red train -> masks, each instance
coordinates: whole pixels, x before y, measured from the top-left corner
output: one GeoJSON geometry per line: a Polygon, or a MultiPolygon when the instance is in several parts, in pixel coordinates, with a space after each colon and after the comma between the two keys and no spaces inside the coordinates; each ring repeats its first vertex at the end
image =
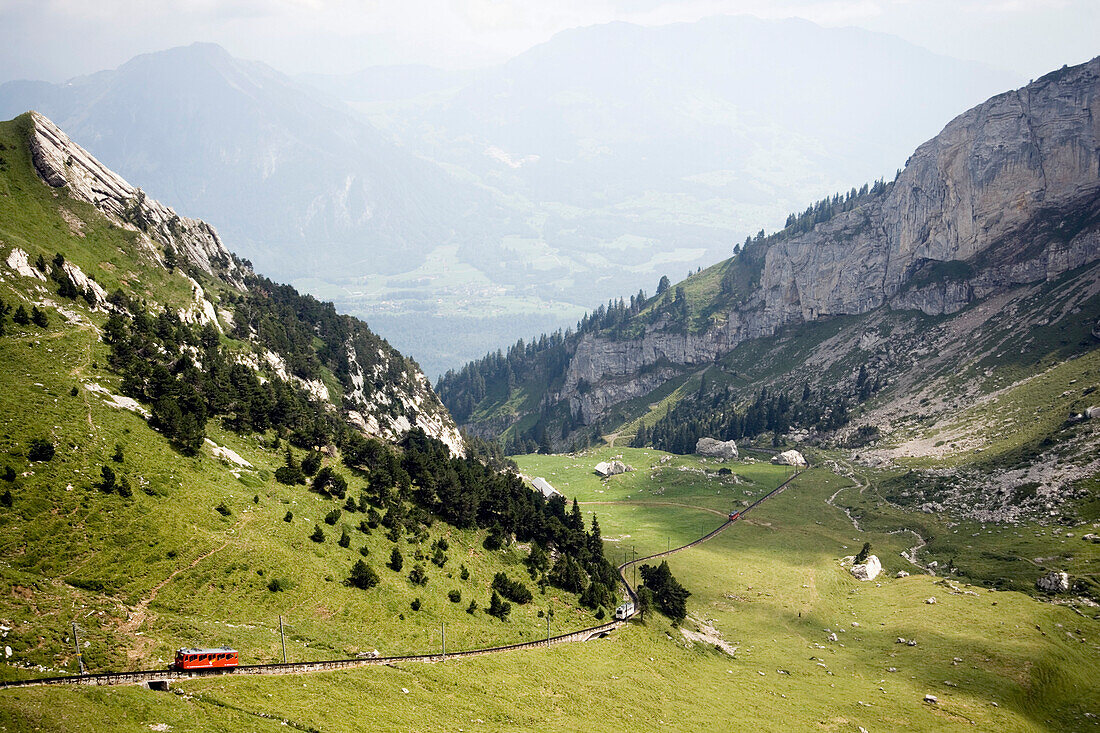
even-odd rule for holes
{"type": "Polygon", "coordinates": [[[728,514],[729,521],[733,521],[738,519],[740,516],[740,511],[733,511],[728,514]]]}
{"type": "Polygon", "coordinates": [[[207,649],[197,649],[181,648],[176,653],[175,661],[172,667],[177,670],[188,670],[222,668],[230,668],[239,666],[239,656],[237,651],[226,647],[207,649]]]}

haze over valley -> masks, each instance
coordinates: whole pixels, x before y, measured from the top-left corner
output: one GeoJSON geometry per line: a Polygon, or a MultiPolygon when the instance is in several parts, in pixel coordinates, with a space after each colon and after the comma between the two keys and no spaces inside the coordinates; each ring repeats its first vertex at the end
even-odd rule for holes
{"type": "Polygon", "coordinates": [[[1100,47],[1100,7],[1088,0],[826,0],[390,1],[322,0],[0,1],[0,418],[0,730],[57,732],[356,731],[1024,731],[1100,731],[1100,47]]]}

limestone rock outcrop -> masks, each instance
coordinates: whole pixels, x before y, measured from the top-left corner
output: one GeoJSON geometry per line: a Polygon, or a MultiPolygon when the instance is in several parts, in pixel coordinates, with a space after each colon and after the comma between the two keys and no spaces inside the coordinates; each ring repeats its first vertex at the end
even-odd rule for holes
{"type": "Polygon", "coordinates": [[[172,208],[149,198],[74,142],[49,119],[37,113],[31,113],[34,127],[30,144],[33,162],[38,173],[47,184],[55,188],[66,187],[71,197],[91,204],[120,224],[137,231],[152,252],[169,246],[182,258],[210,274],[218,272],[229,281],[240,284],[243,271],[211,226],[204,221],[179,216],[172,208]]]}
{"type": "Polygon", "coordinates": [[[596,465],[594,469],[595,473],[603,477],[608,477],[628,472],[635,469],[619,460],[612,460],[605,462],[601,462],[596,465]]]}
{"type": "Polygon", "coordinates": [[[777,455],[772,457],[771,462],[777,465],[784,465],[802,467],[808,465],[806,460],[800,452],[792,449],[787,451],[782,452],[777,455]]]}
{"type": "Polygon", "coordinates": [[[1051,593],[1063,593],[1069,591],[1071,586],[1068,574],[1066,572],[1054,571],[1052,570],[1039,578],[1036,582],[1037,588],[1043,591],[1051,593]]]}
{"type": "Polygon", "coordinates": [[[866,558],[864,563],[853,565],[850,570],[851,574],[857,579],[863,581],[867,581],[874,580],[881,573],[882,569],[881,563],[876,555],[871,555],[866,558]]]}
{"type": "Polygon", "coordinates": [[[739,454],[737,448],[736,441],[721,441],[713,438],[706,437],[698,439],[696,446],[695,451],[698,455],[728,460],[737,458],[739,454]]]}
{"type": "Polygon", "coordinates": [[[686,369],[716,360],[746,340],[775,334],[783,326],[835,316],[861,314],[883,306],[935,315],[955,313],[972,302],[1015,286],[1046,281],[1100,258],[1100,126],[1100,56],[1087,63],[1055,71],[1022,88],[996,96],[953,119],[938,136],[918,147],[898,177],[864,202],[801,233],[774,237],[767,250],[756,288],[733,309],[716,315],[708,328],[699,334],[665,317],[644,325],[640,337],[616,340],[589,332],[580,338],[568,366],[562,388],[551,399],[568,402],[572,413],[590,425],[616,404],[644,395],[686,369]]]}

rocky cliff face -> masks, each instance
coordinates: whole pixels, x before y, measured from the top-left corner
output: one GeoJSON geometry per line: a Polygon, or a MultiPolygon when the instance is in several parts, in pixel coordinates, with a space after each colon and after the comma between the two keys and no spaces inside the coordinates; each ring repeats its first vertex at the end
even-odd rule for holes
{"type": "Polygon", "coordinates": [[[1083,65],[1054,72],[1021,89],[996,96],[952,120],[939,135],[918,148],[896,180],[871,200],[799,235],[777,238],[767,251],[758,287],[740,306],[727,312],[704,333],[692,334],[665,319],[647,326],[642,337],[620,342],[589,334],[580,340],[562,388],[553,398],[568,401],[573,412],[590,424],[616,403],[646,394],[674,374],[720,357],[747,339],[771,335],[785,325],[838,315],[863,313],[883,306],[941,314],[955,313],[972,302],[1016,285],[1045,281],[1100,258],[1100,61],[1099,57],[1083,65]]]}
{"type": "MultiPolygon", "coordinates": [[[[199,272],[240,292],[246,291],[252,271],[225,247],[214,228],[204,221],[180,216],[171,208],[149,197],[98,161],[43,115],[32,112],[29,145],[35,170],[50,187],[64,189],[70,197],[91,204],[118,225],[134,231],[144,249],[165,267],[174,253],[180,263],[193,265],[199,272]]],[[[336,409],[343,409],[350,423],[369,435],[396,442],[415,426],[445,443],[457,456],[464,453],[464,443],[453,421],[418,368],[385,343],[369,360],[359,358],[351,341],[343,345],[352,368],[341,406],[321,380],[303,380],[287,371],[285,355],[270,351],[256,340],[254,353],[241,357],[241,362],[283,381],[291,381],[336,409]]],[[[184,322],[215,325],[223,333],[233,329],[232,306],[220,303],[217,296],[189,275],[179,273],[190,282],[194,303],[178,312],[184,322]]],[[[79,287],[95,289],[96,302],[107,306],[107,293],[68,262],[66,271],[79,287]]],[[[8,266],[25,276],[45,278],[28,264],[26,254],[16,248],[8,256],[8,266]]]]}
{"type": "Polygon", "coordinates": [[[70,196],[91,204],[118,223],[137,232],[150,251],[169,248],[208,274],[219,274],[239,288],[242,284],[243,271],[212,227],[203,221],[180,216],[171,208],[157,201],[145,197],[143,192],[106,167],[83,148],[74,142],[50,120],[32,111],[33,133],[30,143],[34,165],[45,182],[55,188],[67,187],[70,196]]]}

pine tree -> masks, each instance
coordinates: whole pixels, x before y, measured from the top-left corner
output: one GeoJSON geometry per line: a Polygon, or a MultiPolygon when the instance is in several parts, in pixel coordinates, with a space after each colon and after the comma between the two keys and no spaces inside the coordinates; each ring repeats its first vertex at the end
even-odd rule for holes
{"type": "Polygon", "coordinates": [[[377,585],[381,581],[376,572],[366,563],[362,560],[358,560],[353,566],[347,582],[351,586],[365,590],[369,589],[377,585]]]}
{"type": "Polygon", "coordinates": [[[397,547],[394,547],[391,552],[390,560],[388,565],[394,572],[400,572],[403,566],[404,560],[403,555],[397,547]]]}

